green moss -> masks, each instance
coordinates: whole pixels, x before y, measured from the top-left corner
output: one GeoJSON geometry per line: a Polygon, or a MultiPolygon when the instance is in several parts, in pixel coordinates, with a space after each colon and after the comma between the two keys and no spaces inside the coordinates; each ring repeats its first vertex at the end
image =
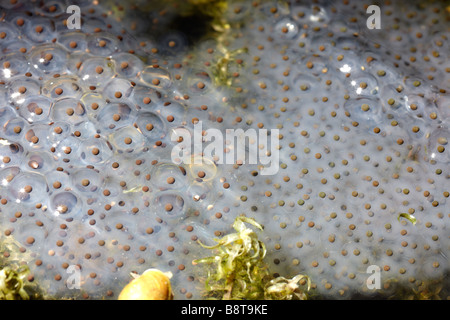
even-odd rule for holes
{"type": "Polygon", "coordinates": [[[234,299],[259,300],[265,299],[270,300],[278,300],[307,299],[306,292],[310,289],[311,281],[307,275],[298,275],[290,279],[282,277],[272,277],[264,260],[266,253],[266,248],[263,242],[259,240],[255,231],[245,225],[250,225],[261,231],[264,227],[251,218],[240,216],[235,219],[233,227],[236,232],[226,235],[220,239],[214,239],[218,243],[212,247],[199,243],[206,249],[215,250],[216,254],[212,256],[193,261],[195,265],[204,264],[208,266],[208,274],[205,283],[205,294],[208,298],[225,300],[234,299]]]}

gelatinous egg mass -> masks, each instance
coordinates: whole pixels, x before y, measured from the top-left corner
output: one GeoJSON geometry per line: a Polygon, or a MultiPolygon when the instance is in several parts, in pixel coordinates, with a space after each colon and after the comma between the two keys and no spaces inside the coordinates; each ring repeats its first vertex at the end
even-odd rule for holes
{"type": "Polygon", "coordinates": [[[247,215],[265,227],[259,234],[266,247],[270,272],[289,278],[302,273],[313,281],[307,297],[335,299],[368,298],[450,298],[449,126],[450,122],[450,10],[446,1],[292,1],[258,0],[202,1],[202,9],[196,1],[73,1],[82,16],[79,21],[66,12],[65,1],[0,1],[0,267],[26,265],[31,269],[26,284],[38,288],[39,298],[116,299],[131,279],[129,273],[140,274],[150,268],[172,273],[171,288],[175,299],[202,299],[206,272],[192,261],[208,255],[198,240],[207,245],[230,232],[236,216],[247,215]],[[374,3],[381,11],[369,10],[374,3]],[[243,148],[236,141],[245,141],[243,148]]]}

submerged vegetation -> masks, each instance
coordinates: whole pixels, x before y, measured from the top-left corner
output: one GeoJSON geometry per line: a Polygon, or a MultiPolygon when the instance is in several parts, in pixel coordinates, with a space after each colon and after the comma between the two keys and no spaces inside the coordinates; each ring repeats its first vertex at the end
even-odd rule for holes
{"type": "Polygon", "coordinates": [[[26,266],[22,266],[16,269],[13,269],[9,267],[5,267],[0,270],[0,300],[28,300],[29,296],[24,288],[24,280],[29,272],[29,268],[26,266]]]}
{"type": "Polygon", "coordinates": [[[206,288],[206,294],[207,298],[230,300],[228,299],[269,300],[287,300],[298,299],[303,300],[307,298],[305,291],[309,291],[311,283],[309,276],[300,274],[290,279],[272,276],[264,259],[266,255],[266,248],[263,242],[259,240],[255,231],[245,225],[248,224],[262,231],[264,227],[251,218],[240,216],[235,219],[233,227],[236,232],[226,235],[220,239],[215,239],[217,245],[209,246],[200,243],[204,248],[215,250],[216,254],[206,258],[195,260],[193,264],[206,264],[210,266],[205,284],[206,288]]]}

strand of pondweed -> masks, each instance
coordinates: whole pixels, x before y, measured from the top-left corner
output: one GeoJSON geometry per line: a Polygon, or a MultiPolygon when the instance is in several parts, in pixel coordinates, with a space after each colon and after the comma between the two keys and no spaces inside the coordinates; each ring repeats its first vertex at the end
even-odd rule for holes
{"type": "Polygon", "coordinates": [[[233,227],[237,232],[226,235],[220,239],[214,239],[218,244],[211,246],[207,246],[201,243],[202,247],[213,250],[217,249],[217,254],[206,258],[195,260],[193,264],[206,264],[213,265],[212,269],[208,271],[208,276],[205,282],[206,286],[206,295],[211,298],[222,299],[226,300],[231,299],[274,299],[279,300],[306,299],[306,294],[300,289],[306,282],[308,291],[310,288],[311,282],[308,276],[304,275],[298,275],[291,279],[288,279],[283,277],[273,278],[270,273],[267,266],[263,261],[267,251],[263,242],[259,240],[257,235],[252,229],[247,227],[246,223],[251,225],[262,231],[264,227],[253,219],[241,216],[235,219],[233,227]]]}

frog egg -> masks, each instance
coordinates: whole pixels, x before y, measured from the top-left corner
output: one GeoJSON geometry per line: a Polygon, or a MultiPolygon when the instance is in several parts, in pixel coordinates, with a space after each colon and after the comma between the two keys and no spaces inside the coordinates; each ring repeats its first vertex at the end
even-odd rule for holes
{"type": "Polygon", "coordinates": [[[87,46],[90,53],[97,56],[108,56],[112,54],[117,51],[118,51],[119,47],[119,43],[117,39],[110,34],[105,32],[106,33],[95,33],[87,37],[87,46]]]}
{"type": "Polygon", "coordinates": [[[291,86],[297,91],[299,95],[307,95],[314,94],[319,86],[319,79],[316,77],[312,75],[301,73],[297,74],[299,75],[293,77],[291,86]]]}
{"type": "Polygon", "coordinates": [[[58,0],[50,0],[52,1],[47,1],[36,8],[36,11],[40,13],[42,15],[48,17],[55,17],[60,15],[66,13],[66,5],[64,1],[58,0]]]}
{"type": "Polygon", "coordinates": [[[197,96],[205,95],[210,93],[211,89],[213,86],[213,81],[210,75],[207,71],[197,69],[193,69],[186,72],[185,78],[187,79],[186,84],[190,94],[197,96]]]}
{"type": "Polygon", "coordinates": [[[69,54],[69,56],[68,60],[66,64],[67,72],[71,74],[78,75],[79,75],[79,71],[82,66],[83,62],[93,57],[88,53],[80,51],[76,51],[69,54]]]}
{"type": "Polygon", "coordinates": [[[11,43],[14,41],[16,41],[20,34],[16,27],[10,23],[4,20],[0,23],[0,46],[3,48],[6,44],[11,43]]]}
{"type": "Polygon", "coordinates": [[[108,138],[108,140],[116,151],[119,153],[132,154],[130,153],[141,151],[145,143],[145,140],[142,134],[134,127],[124,127],[117,130],[112,133],[108,138]]]}
{"type": "Polygon", "coordinates": [[[113,131],[122,127],[128,126],[133,124],[136,119],[136,113],[128,104],[122,103],[109,103],[99,111],[96,119],[101,133],[108,133],[113,131]]]}
{"type": "Polygon", "coordinates": [[[47,181],[49,188],[51,194],[52,192],[52,194],[57,191],[61,191],[67,189],[72,189],[73,183],[72,185],[70,174],[66,171],[62,171],[56,170],[51,174],[47,175],[47,181]]]}
{"type": "Polygon", "coordinates": [[[162,96],[160,92],[152,88],[140,85],[135,85],[133,92],[133,101],[137,106],[138,110],[143,109],[146,111],[152,111],[153,107],[161,101],[162,96]]]}
{"type": "Polygon", "coordinates": [[[170,124],[171,127],[180,126],[185,125],[186,120],[187,110],[186,106],[178,102],[172,101],[171,102],[167,101],[160,105],[156,106],[155,110],[161,118],[165,120],[166,124],[170,124]]]}
{"type": "Polygon", "coordinates": [[[36,72],[38,76],[47,77],[57,73],[62,74],[65,70],[65,66],[68,60],[67,52],[64,48],[59,45],[55,44],[47,44],[38,46],[31,50],[29,58],[29,64],[32,72],[36,72]]]}
{"type": "Polygon", "coordinates": [[[206,157],[202,157],[201,162],[197,163],[193,158],[191,162],[185,167],[189,177],[194,180],[201,182],[206,182],[213,181],[216,176],[218,172],[218,168],[216,164],[215,164],[213,160],[206,157]]]}
{"type": "MultiPolygon", "coordinates": [[[[1,46],[3,54],[15,53],[19,52],[24,54],[28,52],[32,49],[33,45],[33,44],[26,40],[17,40],[17,39],[6,44],[5,42],[3,46],[1,46]]],[[[0,31],[0,40],[2,35],[0,31]]]]}
{"type": "MultiPolygon", "coordinates": [[[[60,141],[53,144],[54,146],[51,150],[53,154],[54,159],[62,161],[64,163],[75,162],[79,160],[78,151],[79,153],[80,142],[78,138],[74,136],[68,135],[60,141]]],[[[59,126],[54,129],[59,130],[59,126]]]]}
{"type": "Polygon", "coordinates": [[[102,228],[108,232],[115,233],[121,236],[122,239],[126,239],[125,233],[130,235],[134,234],[137,229],[137,225],[130,223],[131,218],[134,217],[130,213],[123,210],[114,210],[105,214],[103,218],[99,224],[102,228]]]}
{"type": "Polygon", "coordinates": [[[189,186],[186,191],[186,193],[191,203],[195,203],[198,206],[202,205],[205,211],[206,210],[207,210],[209,206],[212,206],[215,202],[213,198],[214,196],[210,191],[210,187],[208,184],[196,181],[193,181],[189,186]]]}
{"type": "Polygon", "coordinates": [[[151,175],[152,176],[151,183],[156,188],[161,191],[168,190],[185,190],[189,183],[186,174],[186,170],[181,166],[176,165],[172,163],[168,163],[160,162],[153,167],[151,175]]]}
{"type": "Polygon", "coordinates": [[[26,99],[31,96],[36,96],[40,95],[41,88],[39,82],[35,80],[25,77],[15,77],[15,79],[8,83],[8,90],[11,103],[17,106],[21,106],[26,99]]]}
{"type": "Polygon", "coordinates": [[[49,121],[48,116],[52,107],[52,101],[48,98],[44,96],[28,96],[24,101],[21,105],[22,105],[19,111],[20,116],[30,123],[36,124],[39,123],[48,123],[49,121]]]}
{"type": "Polygon", "coordinates": [[[27,129],[25,120],[21,118],[13,118],[8,121],[5,124],[1,129],[0,132],[1,132],[3,137],[9,139],[14,140],[12,141],[20,140],[26,131],[27,129]]]}
{"type": "Polygon", "coordinates": [[[26,57],[22,54],[15,52],[4,55],[0,58],[0,79],[8,80],[18,75],[25,74],[29,69],[26,57]]]}
{"type": "Polygon", "coordinates": [[[66,121],[71,124],[75,125],[85,121],[86,110],[83,104],[79,100],[72,98],[66,98],[58,101],[54,104],[50,114],[50,118],[55,122],[60,121],[66,121]]]}
{"type": "Polygon", "coordinates": [[[30,250],[38,250],[44,245],[45,241],[49,234],[49,230],[46,226],[39,222],[34,222],[31,217],[23,216],[15,223],[13,234],[14,239],[18,241],[24,248],[30,248],[30,250]]]}
{"type": "Polygon", "coordinates": [[[69,32],[65,32],[61,33],[58,37],[58,43],[60,43],[64,48],[70,52],[75,52],[77,51],[82,52],[86,51],[87,47],[87,38],[86,34],[78,31],[71,31],[69,32]]]}
{"type": "MultiPolygon", "coordinates": [[[[90,86],[101,87],[106,84],[109,80],[113,78],[114,74],[114,64],[111,60],[104,58],[97,57],[87,58],[88,59],[83,60],[77,72],[79,77],[86,86],[90,86]]],[[[80,56],[80,58],[84,58],[84,56],[80,56]]]]}
{"type": "Polygon", "coordinates": [[[344,105],[344,109],[348,111],[350,115],[349,116],[353,121],[357,121],[360,125],[373,130],[373,128],[379,126],[381,122],[383,113],[381,109],[382,108],[379,99],[357,98],[359,99],[350,99],[346,101],[344,105]]]}
{"type": "Polygon", "coordinates": [[[22,170],[24,171],[35,172],[39,173],[43,175],[49,174],[54,168],[54,162],[52,158],[49,153],[40,151],[33,152],[28,152],[22,164],[22,170]]]}
{"type": "Polygon", "coordinates": [[[0,184],[3,188],[7,188],[7,187],[11,182],[21,171],[19,167],[17,166],[9,166],[5,168],[4,166],[0,165],[0,184]]]}
{"type": "Polygon", "coordinates": [[[36,204],[45,202],[47,198],[49,189],[48,190],[47,182],[44,176],[38,173],[24,172],[19,174],[12,180],[8,186],[8,190],[10,199],[16,203],[20,203],[25,206],[34,207],[36,204]]]}
{"type": "Polygon", "coordinates": [[[431,132],[427,138],[428,139],[427,144],[427,152],[431,161],[442,163],[446,163],[450,160],[448,142],[450,138],[450,132],[447,127],[443,126],[439,126],[431,132]]]}
{"type": "Polygon", "coordinates": [[[182,196],[173,190],[168,190],[170,191],[165,191],[158,193],[155,197],[153,202],[156,215],[165,221],[170,220],[182,218],[184,217],[186,208],[185,207],[185,202],[182,196]]]}
{"type": "Polygon", "coordinates": [[[141,72],[139,76],[140,81],[145,85],[155,89],[162,90],[167,90],[172,84],[172,80],[170,72],[166,69],[158,65],[154,65],[150,66],[146,66],[141,72]]]}
{"type": "Polygon", "coordinates": [[[24,146],[28,149],[35,150],[48,150],[51,148],[51,144],[47,137],[48,129],[48,125],[44,124],[36,124],[29,128],[24,135],[24,139],[29,143],[24,142],[24,146]]]}
{"type": "Polygon", "coordinates": [[[48,132],[47,139],[51,142],[53,147],[57,147],[61,142],[62,141],[71,134],[71,127],[69,123],[63,121],[60,121],[56,122],[52,122],[48,128],[48,132]]]}
{"type": "Polygon", "coordinates": [[[114,153],[113,148],[108,141],[102,138],[90,138],[85,140],[80,144],[78,152],[79,154],[79,158],[83,162],[88,165],[95,165],[104,163],[112,157],[114,153]]]}
{"type": "Polygon", "coordinates": [[[101,190],[103,183],[104,179],[97,170],[88,168],[80,168],[71,174],[72,185],[74,185],[77,190],[83,193],[95,193],[101,190]]]}
{"type": "Polygon", "coordinates": [[[277,38],[284,39],[292,39],[296,37],[299,31],[299,29],[297,23],[289,18],[284,18],[275,23],[274,30],[274,34],[277,35],[277,38]]]}
{"type": "Polygon", "coordinates": [[[118,75],[123,78],[128,79],[133,79],[137,77],[139,73],[143,68],[144,64],[141,59],[132,54],[128,53],[117,53],[111,56],[115,63],[115,70],[118,75]]]}
{"type": "Polygon", "coordinates": [[[56,193],[51,196],[50,201],[49,212],[51,215],[65,219],[74,218],[81,213],[82,207],[80,204],[80,200],[75,193],[68,191],[61,191],[63,192],[56,193]]]}
{"type": "Polygon", "coordinates": [[[9,142],[8,140],[2,140],[2,142],[0,145],[0,165],[1,167],[18,165],[23,155],[23,148],[20,144],[16,143],[9,142]]]}
{"type": "Polygon", "coordinates": [[[32,23],[27,24],[25,27],[24,34],[26,38],[35,43],[42,43],[47,42],[47,43],[51,42],[55,37],[55,27],[54,23],[50,20],[46,18],[35,18],[32,23]]]}
{"type": "Polygon", "coordinates": [[[370,74],[365,72],[358,72],[354,73],[352,72],[350,77],[346,79],[346,87],[350,88],[350,94],[351,98],[355,98],[363,96],[368,96],[370,97],[378,94],[379,89],[378,82],[376,78],[370,74]]]}
{"type": "Polygon", "coordinates": [[[130,81],[122,78],[115,78],[108,82],[103,91],[103,96],[108,100],[112,102],[117,102],[126,101],[127,99],[132,97],[133,91],[133,86],[130,81]]]}
{"type": "Polygon", "coordinates": [[[166,131],[165,124],[157,114],[150,112],[139,112],[137,115],[136,122],[137,128],[142,135],[147,138],[149,142],[153,142],[158,141],[165,137],[166,131]]]}
{"type": "Polygon", "coordinates": [[[81,97],[82,93],[80,86],[78,85],[79,81],[78,77],[64,75],[54,79],[51,79],[45,82],[42,88],[42,94],[51,98],[57,100],[64,98],[69,98],[78,99],[81,97]]]}
{"type": "Polygon", "coordinates": [[[160,38],[158,42],[158,48],[161,54],[165,56],[170,56],[177,55],[181,54],[187,50],[188,44],[188,39],[183,33],[179,32],[171,31],[173,32],[167,32],[163,34],[160,38]]]}
{"type": "Polygon", "coordinates": [[[84,121],[82,122],[73,126],[73,134],[77,136],[78,137],[85,138],[95,136],[97,133],[97,129],[94,123],[89,121],[84,121]]]}
{"type": "Polygon", "coordinates": [[[99,93],[95,92],[90,92],[83,94],[83,95],[80,100],[80,101],[85,105],[88,119],[93,123],[95,123],[95,119],[97,116],[97,114],[107,103],[106,99],[99,93]]]}

